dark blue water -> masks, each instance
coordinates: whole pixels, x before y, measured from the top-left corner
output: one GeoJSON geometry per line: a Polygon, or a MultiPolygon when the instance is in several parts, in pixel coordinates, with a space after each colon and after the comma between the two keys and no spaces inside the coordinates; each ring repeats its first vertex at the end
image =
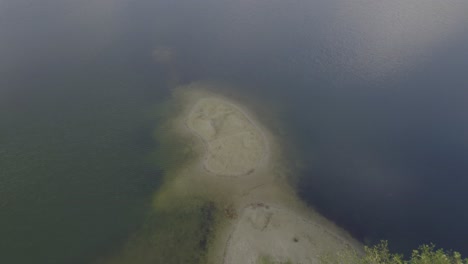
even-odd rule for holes
{"type": "Polygon", "coordinates": [[[406,252],[420,244],[430,242],[468,254],[468,216],[467,195],[468,177],[468,80],[466,73],[468,62],[467,4],[462,1],[395,1],[391,3],[364,1],[208,1],[56,1],[2,0],[0,7],[0,263],[89,263],[119,248],[142,222],[151,195],[160,183],[160,172],[148,160],[148,156],[157,146],[150,137],[156,121],[152,117],[153,109],[169,96],[170,85],[168,69],[154,62],[151,53],[157,47],[170,47],[175,53],[174,66],[180,84],[196,80],[217,80],[232,84],[242,92],[280,107],[282,121],[290,127],[285,134],[285,140],[298,147],[301,160],[306,165],[298,185],[301,197],[325,215],[368,244],[386,238],[393,249],[406,252]]]}
{"type": "Polygon", "coordinates": [[[466,53],[463,46],[454,45],[451,50],[459,55],[439,54],[432,63],[424,65],[424,69],[381,85],[378,91],[371,91],[372,87],[364,94],[357,96],[344,93],[344,98],[331,98],[333,107],[326,106],[320,110],[327,113],[329,119],[323,120],[323,115],[310,117],[318,128],[311,132],[313,136],[309,140],[312,167],[306,171],[301,194],[317,206],[323,213],[349,229],[356,237],[368,242],[376,242],[381,239],[388,239],[396,250],[409,253],[408,248],[415,248],[419,244],[433,242],[442,247],[466,251],[468,244],[465,235],[467,228],[466,192],[468,165],[466,161],[468,147],[466,114],[467,84],[464,71],[468,66],[466,53]],[[344,109],[336,110],[337,104],[345,105],[344,109]]]}

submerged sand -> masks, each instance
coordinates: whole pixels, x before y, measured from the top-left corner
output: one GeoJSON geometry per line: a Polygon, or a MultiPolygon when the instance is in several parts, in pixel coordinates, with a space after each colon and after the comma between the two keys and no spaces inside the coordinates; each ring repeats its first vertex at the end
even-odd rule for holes
{"type": "Polygon", "coordinates": [[[190,108],[187,113],[184,121],[190,132],[202,142],[204,149],[200,161],[204,172],[190,173],[197,169],[196,165],[186,170],[187,178],[191,178],[194,187],[196,182],[205,187],[211,199],[217,199],[216,193],[221,193],[225,206],[226,222],[216,228],[212,245],[209,262],[229,264],[248,263],[320,263],[320,256],[351,248],[359,251],[361,246],[345,232],[313,211],[298,199],[290,185],[284,180],[286,169],[280,166],[281,152],[273,136],[250,115],[245,107],[226,98],[206,92],[192,92],[187,94],[197,94],[188,100],[190,108]],[[271,153],[272,146],[276,146],[275,153],[271,153]],[[222,177],[224,176],[246,176],[244,177],[222,177]]]}

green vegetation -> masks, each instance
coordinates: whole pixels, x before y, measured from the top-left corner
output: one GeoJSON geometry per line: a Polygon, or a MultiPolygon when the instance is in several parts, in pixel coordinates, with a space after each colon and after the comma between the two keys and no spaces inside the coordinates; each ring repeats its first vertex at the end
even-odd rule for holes
{"type": "Polygon", "coordinates": [[[289,260],[283,261],[279,261],[274,259],[270,256],[266,255],[262,255],[264,256],[260,256],[257,262],[259,264],[294,264],[289,260]]]}
{"type": "Polygon", "coordinates": [[[445,251],[442,249],[436,249],[433,244],[420,246],[418,249],[413,251],[409,259],[405,259],[402,254],[395,254],[390,252],[387,241],[381,241],[380,243],[374,246],[364,248],[364,254],[358,254],[357,252],[350,250],[344,251],[337,254],[323,256],[321,260],[323,264],[396,264],[468,264],[468,259],[462,259],[461,254],[455,251],[445,251]]]}

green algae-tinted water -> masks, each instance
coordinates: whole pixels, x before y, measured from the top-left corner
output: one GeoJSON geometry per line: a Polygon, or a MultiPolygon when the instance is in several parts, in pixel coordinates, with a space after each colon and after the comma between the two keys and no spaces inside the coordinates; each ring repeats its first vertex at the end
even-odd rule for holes
{"type": "Polygon", "coordinates": [[[160,97],[147,98],[146,88],[151,87],[164,95],[164,82],[159,83],[137,73],[128,72],[111,65],[104,68],[86,65],[69,69],[66,65],[60,69],[31,70],[32,72],[20,72],[19,77],[8,79],[8,101],[1,105],[0,118],[0,169],[0,263],[86,263],[125,241],[130,233],[139,226],[150,202],[150,196],[158,184],[160,171],[149,163],[147,157],[155,147],[151,135],[155,124],[149,113],[160,97]]]}

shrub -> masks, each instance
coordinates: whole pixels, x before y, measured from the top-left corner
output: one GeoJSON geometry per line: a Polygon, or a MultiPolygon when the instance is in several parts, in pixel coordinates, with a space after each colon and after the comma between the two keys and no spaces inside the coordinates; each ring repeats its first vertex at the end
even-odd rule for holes
{"type": "Polygon", "coordinates": [[[468,264],[468,259],[462,259],[461,254],[455,251],[446,251],[442,249],[436,249],[434,245],[421,245],[418,249],[413,251],[409,259],[404,259],[403,255],[391,253],[388,248],[388,241],[381,241],[380,243],[374,246],[364,248],[364,254],[358,254],[356,251],[348,250],[331,255],[326,255],[321,258],[321,263],[326,264],[468,264]]]}

